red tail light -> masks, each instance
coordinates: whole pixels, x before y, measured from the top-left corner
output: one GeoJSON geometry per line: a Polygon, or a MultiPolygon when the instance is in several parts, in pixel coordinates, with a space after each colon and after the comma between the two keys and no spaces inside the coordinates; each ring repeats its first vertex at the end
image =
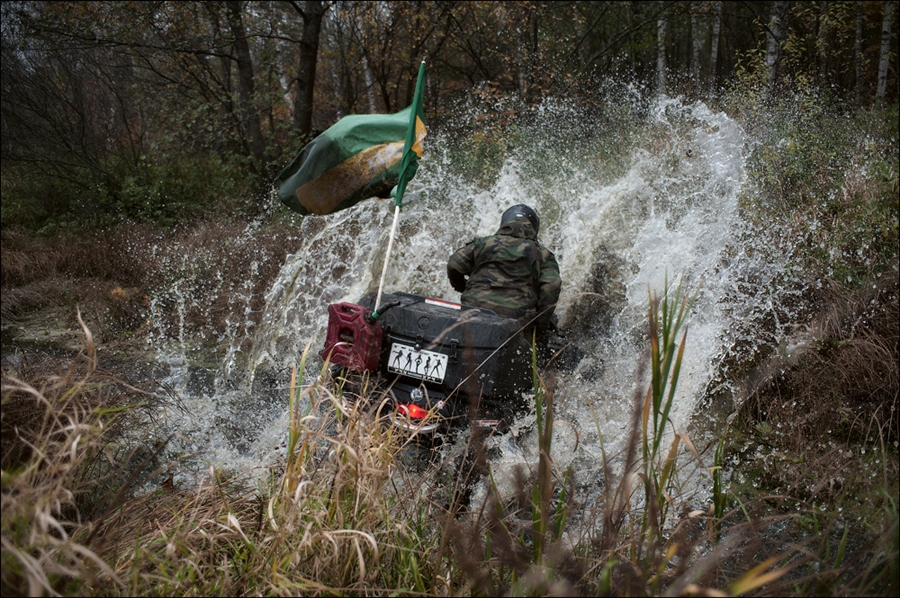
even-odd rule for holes
{"type": "Polygon", "coordinates": [[[399,412],[413,419],[424,419],[428,415],[428,411],[418,405],[412,404],[398,404],[397,409],[399,412]]]}

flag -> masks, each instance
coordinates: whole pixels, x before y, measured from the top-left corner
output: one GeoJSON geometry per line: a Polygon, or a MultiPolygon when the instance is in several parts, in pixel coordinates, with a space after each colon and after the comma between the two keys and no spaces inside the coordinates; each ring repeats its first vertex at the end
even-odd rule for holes
{"type": "Polygon", "coordinates": [[[394,192],[396,206],[401,206],[403,197],[408,181],[414,177],[418,167],[418,159],[423,153],[422,141],[426,133],[424,122],[423,99],[424,93],[425,71],[426,67],[424,60],[420,66],[412,105],[410,107],[409,124],[405,140],[403,154],[401,160],[397,186],[394,192]]]}
{"type": "Polygon", "coordinates": [[[293,161],[275,177],[280,200],[291,209],[302,214],[328,214],[350,207],[367,198],[395,196],[396,205],[402,205],[402,197],[408,182],[415,174],[423,149],[422,141],[427,133],[424,122],[423,101],[425,66],[424,61],[420,67],[412,105],[399,112],[385,115],[351,115],[343,118],[303,148],[293,161]]]}

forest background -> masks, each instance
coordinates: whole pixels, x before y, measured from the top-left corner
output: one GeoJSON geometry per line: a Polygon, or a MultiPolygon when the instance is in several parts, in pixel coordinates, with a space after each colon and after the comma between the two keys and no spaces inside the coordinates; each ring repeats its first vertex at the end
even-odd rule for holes
{"type": "MultiPolygon", "coordinates": [[[[517,96],[530,106],[549,96],[566,96],[590,105],[604,78],[625,79],[648,90],[714,101],[731,85],[758,78],[770,88],[795,86],[820,89],[830,98],[855,106],[897,102],[896,2],[352,2],[6,2],[2,9],[2,225],[47,232],[77,222],[103,227],[129,218],[169,226],[209,212],[258,213],[271,178],[314,136],[347,114],[395,112],[410,103],[418,61],[428,60],[427,116],[434,126],[474,97],[517,96]]],[[[514,114],[497,114],[497,120],[509,120],[514,114]]]]}
{"type": "MultiPolygon", "coordinates": [[[[398,593],[560,593],[618,594],[703,593],[893,595],[900,588],[897,497],[898,387],[898,1],[624,2],[24,2],[1,3],[0,188],[2,192],[3,460],[3,594],[123,594],[357,593],[375,588],[398,593]],[[418,63],[428,63],[425,106],[428,129],[451,128],[475,105],[473,121],[453,131],[471,176],[488,187],[514,144],[511,133],[549,98],[562,98],[603,119],[611,81],[647,97],[660,93],[701,101],[739,122],[756,144],[746,161],[751,189],[740,206],[747,221],[781,226],[799,245],[798,272],[824,284],[801,299],[815,308],[816,347],[803,362],[778,361],[777,347],[741,366],[755,393],[733,420],[716,462],[753,481],[736,488],[717,487],[716,513],[685,516],[670,544],[659,541],[645,512],[636,531],[606,511],[600,536],[590,536],[578,567],[535,549],[532,530],[508,536],[478,529],[469,537],[451,522],[434,534],[439,509],[424,505],[412,515],[386,489],[387,456],[368,445],[381,440],[366,429],[343,441],[372,462],[344,461],[312,484],[301,509],[292,509],[299,496],[269,488],[252,497],[225,471],[191,495],[154,467],[158,446],[122,447],[121,435],[166,393],[153,374],[139,368],[157,357],[146,349],[150,331],[192,334],[214,345],[265,308],[265,296],[286,258],[300,248],[298,217],[271,199],[271,181],[309,140],[347,114],[396,112],[410,104],[418,63]],[[184,310],[163,291],[183,283],[196,301],[184,310]],[[491,538],[510,541],[511,552],[479,553],[491,538]],[[736,521],[730,548],[717,543],[721,531],[736,521]],[[822,443],[822,430],[841,435],[842,441],[822,443]],[[784,555],[778,575],[765,568],[784,555]],[[158,491],[132,494],[145,481],[158,491]],[[152,300],[161,321],[148,322],[152,300]]],[[[617,140],[647,131],[609,118],[617,140]]],[[[558,525],[537,508],[536,524],[558,525]]],[[[221,345],[203,356],[221,361],[221,345]]]]}

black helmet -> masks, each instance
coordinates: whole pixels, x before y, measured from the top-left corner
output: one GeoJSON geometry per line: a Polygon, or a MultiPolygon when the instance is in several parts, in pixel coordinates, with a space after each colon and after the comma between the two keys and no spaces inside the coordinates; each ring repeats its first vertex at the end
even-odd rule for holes
{"type": "Polygon", "coordinates": [[[501,218],[501,227],[504,226],[517,218],[527,218],[534,227],[535,235],[539,232],[540,223],[538,216],[534,210],[528,206],[523,204],[518,204],[507,209],[503,214],[501,218]]]}

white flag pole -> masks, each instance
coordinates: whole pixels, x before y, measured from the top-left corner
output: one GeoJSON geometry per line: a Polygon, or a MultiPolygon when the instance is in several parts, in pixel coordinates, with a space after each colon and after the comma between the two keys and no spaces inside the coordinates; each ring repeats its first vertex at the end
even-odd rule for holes
{"type": "Polygon", "coordinates": [[[373,317],[377,320],[378,313],[377,311],[381,303],[381,298],[391,253],[399,219],[400,205],[395,204],[395,208],[393,221],[386,253],[376,299],[373,310],[373,317]]]}

